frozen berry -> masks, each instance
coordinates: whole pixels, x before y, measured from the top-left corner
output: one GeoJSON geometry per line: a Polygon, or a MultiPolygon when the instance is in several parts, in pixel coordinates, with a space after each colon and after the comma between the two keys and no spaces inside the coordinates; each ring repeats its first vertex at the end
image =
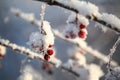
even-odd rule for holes
{"type": "Polygon", "coordinates": [[[67,35],[65,35],[65,38],[69,38],[69,36],[67,35]]]}
{"type": "Polygon", "coordinates": [[[45,53],[44,58],[47,62],[50,58],[51,57],[47,54],[46,55],[45,53]]]}
{"type": "Polygon", "coordinates": [[[87,27],[83,24],[82,23],[79,27],[81,28],[79,29],[83,29],[87,27]]]}
{"type": "Polygon", "coordinates": [[[53,45],[50,44],[48,47],[49,48],[51,48],[53,45]]]}
{"type": "Polygon", "coordinates": [[[2,59],[6,56],[5,55],[0,54],[0,59],[2,59]]]}
{"type": "Polygon", "coordinates": [[[70,32],[70,36],[73,40],[76,36],[73,32],[70,32]]]}
{"type": "Polygon", "coordinates": [[[39,51],[43,51],[43,48],[39,48],[39,51]]]}
{"type": "Polygon", "coordinates": [[[81,30],[80,32],[79,30],[78,36],[81,38],[85,39],[86,37],[86,33],[85,32],[81,30]]]}
{"type": "Polygon", "coordinates": [[[48,55],[53,55],[54,51],[52,49],[48,49],[50,50],[47,50],[48,55]]]}

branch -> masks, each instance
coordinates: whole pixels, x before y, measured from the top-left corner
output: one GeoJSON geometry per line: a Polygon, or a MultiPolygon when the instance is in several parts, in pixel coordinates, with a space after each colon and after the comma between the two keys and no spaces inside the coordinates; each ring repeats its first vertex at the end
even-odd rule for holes
{"type": "MultiPolygon", "coordinates": [[[[108,56],[107,58],[105,54],[104,56],[104,54],[99,52],[95,50],[89,46],[88,46],[86,42],[80,39],[79,40],[67,39],[63,36],[62,35],[61,33],[56,30],[53,29],[53,32],[55,36],[59,37],[59,38],[71,43],[78,46],[79,47],[80,47],[87,52],[91,54],[97,58],[103,61],[105,64],[108,63],[109,59],[108,56]]],[[[34,25],[39,27],[40,25],[40,21],[36,20],[33,15],[25,13],[24,13],[21,11],[17,9],[13,9],[12,7],[11,11],[12,13],[21,18],[29,22],[34,25]]],[[[113,66],[118,66],[118,64],[114,61],[112,61],[111,64],[113,66]]]]}
{"type": "Polygon", "coordinates": [[[113,54],[115,53],[116,49],[120,43],[120,37],[119,35],[118,39],[113,46],[111,50],[110,48],[109,59],[109,61],[107,66],[108,70],[109,72],[111,68],[111,63],[113,54]]]}
{"type": "Polygon", "coordinates": [[[53,5],[61,7],[72,11],[76,13],[78,13],[83,15],[87,18],[94,21],[99,23],[105,26],[118,33],[120,33],[120,26],[118,25],[116,25],[116,23],[110,22],[108,21],[112,18],[113,19],[115,19],[112,21],[116,20],[118,21],[116,22],[120,24],[120,19],[115,16],[110,14],[111,15],[107,14],[108,15],[110,16],[108,17],[106,15],[107,20],[103,18],[104,16],[105,15],[101,14],[97,11],[99,9],[96,9],[95,14],[94,12],[90,12],[90,11],[88,8],[91,7],[90,9],[93,7],[94,10],[94,7],[97,8],[95,7],[99,8],[93,4],[89,2],[88,3],[84,1],[80,1],[76,0],[75,1],[71,0],[73,1],[67,0],[63,1],[65,0],[35,0],[37,1],[44,2],[48,4],[49,5],[53,5]],[[84,13],[85,10],[84,11],[84,7],[87,6],[86,9],[85,7],[86,11],[87,12],[89,12],[91,13],[83,14],[81,13],[84,13]],[[82,6],[79,4],[83,3],[86,4],[82,6]],[[96,15],[97,12],[98,15],[96,15]],[[109,19],[107,18],[111,18],[109,19]]]}
{"type": "MultiPolygon", "coordinates": [[[[56,37],[57,36],[59,38],[71,43],[78,46],[79,47],[85,51],[89,53],[95,57],[103,61],[106,65],[107,62],[108,64],[109,58],[105,56],[107,55],[103,55],[105,54],[98,52],[100,51],[95,50],[90,46],[88,46],[86,42],[82,40],[79,40],[79,43],[78,40],[68,39],[66,39],[63,35],[62,37],[61,33],[56,30],[53,30],[53,31],[56,37]]],[[[118,66],[118,63],[113,60],[112,62],[111,60],[111,65],[114,66],[118,66]]]]}
{"type": "MultiPolygon", "coordinates": [[[[0,39],[0,45],[4,46],[8,48],[11,48],[12,50],[20,52],[20,53],[28,56],[28,58],[33,59],[42,60],[40,61],[45,61],[43,57],[43,55],[38,54],[32,51],[31,50],[21,46],[15,45],[17,44],[12,43],[8,40],[2,39],[0,39]]],[[[57,67],[55,68],[59,68],[69,72],[78,77],[79,77],[79,74],[74,71],[70,69],[65,67],[66,66],[62,66],[60,61],[56,58],[51,58],[53,59],[48,62],[49,63],[53,65],[57,67]],[[56,61],[57,60],[59,61],[56,61]],[[58,62],[58,63],[57,64],[57,62],[58,62]]]]}

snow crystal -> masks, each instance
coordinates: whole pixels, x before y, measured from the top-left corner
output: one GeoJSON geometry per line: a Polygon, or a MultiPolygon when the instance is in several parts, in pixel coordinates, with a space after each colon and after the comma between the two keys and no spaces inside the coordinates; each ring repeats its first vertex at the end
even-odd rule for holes
{"type": "Polygon", "coordinates": [[[45,42],[46,43],[53,45],[54,43],[54,36],[51,29],[50,23],[46,21],[43,21],[43,27],[44,31],[48,34],[45,36],[44,35],[45,40],[44,38],[45,42]]]}
{"type": "Polygon", "coordinates": [[[80,14],[87,16],[85,15],[90,15],[94,14],[96,16],[100,15],[99,12],[99,10],[97,6],[89,2],[77,0],[58,0],[59,2],[70,7],[72,7],[78,10],[80,14]]]}
{"type": "Polygon", "coordinates": [[[104,21],[109,24],[110,24],[114,27],[116,27],[120,29],[120,19],[114,15],[112,14],[103,13],[101,16],[100,18],[99,16],[99,19],[104,21]]]}
{"type": "Polygon", "coordinates": [[[87,27],[89,24],[89,20],[85,17],[79,14],[74,13],[72,12],[70,16],[68,18],[67,23],[75,21],[76,17],[78,19],[77,23],[79,24],[77,25],[83,24],[87,27]]]}
{"type": "Polygon", "coordinates": [[[103,25],[99,23],[97,23],[96,22],[95,27],[97,27],[101,30],[103,31],[101,32],[105,32],[103,33],[107,32],[108,28],[103,25]]]}
{"type": "Polygon", "coordinates": [[[59,67],[62,63],[61,60],[58,59],[54,57],[53,57],[49,60],[54,63],[55,63],[55,67],[59,67]]]}
{"type": "Polygon", "coordinates": [[[63,34],[68,36],[72,38],[75,38],[76,37],[78,32],[79,32],[79,30],[76,26],[75,24],[67,24],[67,25],[64,31],[63,30],[63,34]]]}
{"type": "Polygon", "coordinates": [[[65,63],[64,62],[63,66],[69,68],[73,68],[74,65],[73,64],[74,61],[71,59],[70,59],[65,63]]]}

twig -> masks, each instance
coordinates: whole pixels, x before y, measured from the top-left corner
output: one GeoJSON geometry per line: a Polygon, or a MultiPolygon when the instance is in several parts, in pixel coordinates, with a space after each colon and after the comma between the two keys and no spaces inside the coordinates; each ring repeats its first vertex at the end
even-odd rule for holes
{"type": "Polygon", "coordinates": [[[108,70],[109,72],[111,68],[112,57],[114,53],[115,52],[117,47],[120,43],[120,37],[119,35],[118,39],[113,46],[111,50],[110,48],[109,59],[109,61],[107,66],[108,70]]]}
{"type": "MultiPolygon", "coordinates": [[[[84,46],[86,45],[83,46],[80,41],[80,43],[77,43],[79,42],[72,39],[67,39],[61,35],[61,33],[53,29],[54,35],[58,37],[59,37],[59,38],[71,43],[76,45],[80,47],[84,50],[91,54],[97,58],[101,60],[105,63],[108,63],[109,59],[110,58],[106,57],[107,56],[95,50],[89,46],[88,45],[84,46]]],[[[12,11],[12,13],[21,18],[29,22],[34,25],[39,27],[40,25],[40,21],[36,20],[32,14],[31,17],[33,17],[33,20],[28,20],[30,19],[25,17],[30,14],[24,13],[22,11],[14,9],[10,10],[12,11]]],[[[112,66],[118,66],[117,62],[113,61],[111,63],[112,66]]],[[[81,41],[86,44],[86,42],[82,40],[81,41]]]]}
{"type": "MultiPolygon", "coordinates": [[[[64,4],[63,5],[62,0],[34,0],[37,1],[44,2],[48,4],[49,5],[53,5],[61,7],[75,12],[78,13],[79,13],[79,10],[75,8],[75,7],[68,4],[64,4]]],[[[92,14],[84,16],[89,19],[97,22],[105,26],[118,33],[120,33],[120,28],[116,27],[118,26],[113,26],[112,24],[108,23],[105,21],[100,19],[96,16],[92,14]]],[[[70,2],[69,0],[68,2],[70,2]]],[[[66,3],[67,3],[67,2],[66,1],[66,3]]]]}
{"type": "MultiPolygon", "coordinates": [[[[59,38],[71,43],[75,44],[76,45],[85,51],[91,54],[95,57],[103,61],[106,65],[107,62],[108,64],[109,58],[105,56],[107,55],[103,55],[105,54],[98,52],[100,51],[95,50],[91,47],[87,45],[86,43],[86,42],[81,40],[80,43],[79,43],[72,39],[67,39],[61,35],[61,33],[55,30],[53,30],[53,31],[56,37],[57,36],[59,38]],[[83,46],[81,43],[82,43],[86,44],[86,45],[83,46]]],[[[118,63],[113,60],[112,62],[111,60],[111,65],[114,66],[118,66],[118,63]]]]}
{"type": "MultiPolygon", "coordinates": [[[[45,61],[42,55],[36,53],[27,48],[21,46],[15,45],[17,44],[12,43],[8,40],[2,39],[0,39],[0,45],[4,46],[8,48],[11,48],[12,50],[20,52],[22,54],[26,55],[31,59],[35,59],[43,61],[45,61]]],[[[57,67],[55,68],[59,68],[69,72],[78,77],[79,77],[79,74],[72,70],[61,65],[60,65],[57,67]]],[[[47,62],[55,66],[58,64],[53,61],[52,61],[47,62]]]]}

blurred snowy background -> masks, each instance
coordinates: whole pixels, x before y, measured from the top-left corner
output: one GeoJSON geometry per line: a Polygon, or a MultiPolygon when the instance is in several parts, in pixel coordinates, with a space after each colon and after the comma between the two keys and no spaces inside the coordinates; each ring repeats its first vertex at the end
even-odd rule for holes
{"type": "MultiPolygon", "coordinates": [[[[36,1],[28,0],[0,0],[0,35],[2,38],[9,39],[10,41],[22,46],[28,47],[29,46],[25,43],[28,41],[30,33],[36,31],[37,29],[37,27],[35,27],[29,23],[19,18],[14,15],[9,11],[11,7],[20,9],[21,10],[24,12],[29,13],[34,13],[35,17],[38,19],[40,19],[40,17],[41,3],[36,1]]],[[[95,49],[105,54],[108,54],[110,49],[115,42],[118,36],[113,31],[109,30],[105,33],[102,32],[99,28],[95,28],[95,22],[91,21],[91,22],[88,28],[88,37],[86,41],[89,43],[87,44],[91,46],[95,49]]],[[[0,60],[0,80],[17,80],[20,75],[21,60],[25,58],[25,56],[23,55],[21,55],[15,52],[10,49],[7,49],[7,53],[6,57],[2,60],[0,60]]],[[[65,9],[54,6],[48,6],[46,10],[45,19],[48,20],[51,24],[53,28],[60,29],[60,30],[66,25],[66,21],[69,14],[65,9]]],[[[95,3],[100,8],[100,12],[104,12],[111,13],[119,17],[120,15],[120,0],[85,0],[95,3]]],[[[56,38],[55,42],[55,46],[57,51],[57,57],[61,59],[64,63],[67,59],[67,49],[72,45],[62,40],[60,40],[56,38]]],[[[32,64],[35,70],[39,73],[41,72],[40,68],[40,64],[37,60],[33,60],[30,64],[32,64]]],[[[118,48],[113,57],[113,59],[117,61],[120,65],[120,59],[119,61],[120,55],[120,46],[118,46],[118,48]]],[[[63,77],[59,77],[59,79],[57,79],[57,76],[59,76],[63,74],[59,71],[56,71],[55,80],[67,80],[63,77]]],[[[88,60],[91,61],[97,60],[91,56],[92,57],[88,60]]],[[[101,67],[105,69],[105,65],[104,65],[101,67]]],[[[50,79],[46,79],[49,80],[51,80],[50,79]]],[[[53,78],[51,79],[52,80],[53,80],[53,78]]],[[[41,80],[43,79],[38,79],[41,80]]],[[[38,80],[37,78],[36,80],[38,80]]]]}

